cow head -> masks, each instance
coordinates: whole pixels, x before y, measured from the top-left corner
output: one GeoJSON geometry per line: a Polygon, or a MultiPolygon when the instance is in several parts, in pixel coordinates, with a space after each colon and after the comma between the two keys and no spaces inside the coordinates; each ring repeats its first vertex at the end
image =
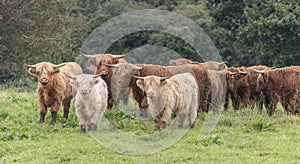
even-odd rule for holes
{"type": "Polygon", "coordinates": [[[151,99],[155,98],[159,92],[160,91],[160,87],[166,84],[166,79],[167,79],[171,77],[161,77],[153,76],[141,77],[135,76],[134,77],[139,79],[136,82],[137,86],[146,93],[148,98],[151,99]]]}
{"type": "Polygon", "coordinates": [[[121,63],[119,64],[106,64],[107,67],[115,69],[113,70],[111,81],[111,87],[112,95],[114,100],[117,105],[121,103],[127,104],[128,103],[130,87],[130,84],[132,77],[137,71],[142,69],[142,67],[137,66],[133,64],[121,63]]]}
{"type": "Polygon", "coordinates": [[[55,65],[51,63],[46,62],[42,62],[34,65],[30,65],[24,64],[24,66],[28,68],[28,72],[32,75],[37,77],[39,82],[41,85],[42,86],[47,86],[48,84],[53,82],[53,79],[54,75],[60,72],[60,70],[59,68],[64,66],[66,64],[62,63],[64,64],[55,65]]]}
{"type": "Polygon", "coordinates": [[[88,100],[91,93],[94,88],[95,84],[98,84],[100,80],[99,77],[102,74],[97,75],[93,75],[81,74],[83,75],[71,76],[65,75],[68,77],[73,80],[71,82],[71,83],[83,99],[88,100]]]}
{"type": "Polygon", "coordinates": [[[218,71],[227,69],[228,68],[226,64],[227,62],[228,61],[223,62],[209,61],[208,61],[204,63],[209,70],[214,70],[218,71]]]}
{"type": "Polygon", "coordinates": [[[248,73],[239,69],[240,68],[231,67],[229,68],[227,68],[226,72],[227,88],[229,91],[233,91],[233,89],[237,84],[239,81],[244,80],[246,79],[244,79],[248,73]]]}
{"type": "Polygon", "coordinates": [[[121,59],[126,55],[121,55],[103,54],[89,55],[81,54],[84,56],[89,58],[88,61],[89,63],[97,68],[95,74],[99,74],[106,75],[108,74],[109,70],[110,67],[106,66],[106,64],[118,64],[120,59],[121,59]]]}
{"type": "Polygon", "coordinates": [[[260,91],[263,90],[267,87],[268,83],[268,74],[267,72],[269,71],[264,70],[260,70],[252,69],[250,70],[258,74],[257,78],[257,82],[255,83],[257,83],[256,90],[260,91]]]}
{"type": "Polygon", "coordinates": [[[155,110],[154,111],[150,111],[152,115],[154,118],[155,126],[158,130],[166,128],[166,123],[163,117],[165,110],[164,106],[163,105],[164,103],[160,101],[164,101],[160,94],[160,93],[162,90],[163,85],[166,85],[167,83],[166,79],[168,79],[171,77],[163,77],[151,76],[143,77],[133,76],[138,79],[136,82],[137,86],[146,93],[148,100],[151,106],[155,106],[155,108],[151,110],[155,110]]]}

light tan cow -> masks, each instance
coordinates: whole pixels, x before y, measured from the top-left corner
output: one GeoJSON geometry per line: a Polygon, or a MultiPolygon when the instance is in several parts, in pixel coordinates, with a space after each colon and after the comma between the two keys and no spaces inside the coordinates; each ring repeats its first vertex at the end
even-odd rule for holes
{"type": "Polygon", "coordinates": [[[188,118],[189,127],[193,127],[195,119],[197,115],[198,101],[198,86],[196,81],[193,75],[189,73],[185,73],[181,74],[178,74],[171,77],[164,77],[152,76],[140,77],[134,76],[140,80],[136,80],[138,87],[146,93],[149,105],[149,110],[154,119],[157,129],[161,129],[166,128],[167,123],[170,118],[172,113],[176,115],[174,122],[170,128],[174,129],[178,127],[183,127],[183,125],[185,118],[188,118]]]}

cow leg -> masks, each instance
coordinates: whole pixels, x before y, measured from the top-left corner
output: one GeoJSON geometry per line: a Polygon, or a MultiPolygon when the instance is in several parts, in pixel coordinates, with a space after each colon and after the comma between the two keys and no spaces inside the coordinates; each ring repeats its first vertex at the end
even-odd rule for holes
{"type": "Polygon", "coordinates": [[[232,100],[232,104],[234,111],[237,111],[239,107],[239,100],[237,98],[233,97],[230,99],[232,100]]]}
{"type": "Polygon", "coordinates": [[[112,108],[114,104],[114,103],[113,99],[109,98],[107,101],[107,107],[108,109],[112,109],[112,108]]]}
{"type": "Polygon", "coordinates": [[[86,133],[86,125],[80,124],[80,127],[81,133],[86,133]]]}
{"type": "Polygon", "coordinates": [[[63,103],[64,113],[63,118],[68,119],[69,110],[70,106],[70,101],[72,100],[65,100],[63,103]]]}
{"type": "Polygon", "coordinates": [[[51,118],[51,123],[52,125],[55,124],[57,115],[57,112],[51,112],[52,120],[51,118]]]}
{"type": "Polygon", "coordinates": [[[264,104],[263,99],[261,96],[257,99],[256,103],[257,101],[258,109],[259,113],[262,114],[263,106],[263,102],[264,104]]]}
{"type": "Polygon", "coordinates": [[[39,123],[43,123],[45,118],[45,116],[47,112],[47,108],[44,104],[39,102],[40,117],[39,123]]]}
{"type": "Polygon", "coordinates": [[[92,123],[88,125],[88,131],[96,131],[97,129],[97,125],[92,123]]]}
{"type": "Polygon", "coordinates": [[[44,121],[44,120],[46,113],[42,113],[42,111],[40,114],[40,118],[39,123],[43,123],[44,121]]]}
{"type": "Polygon", "coordinates": [[[51,124],[54,124],[56,121],[57,111],[58,113],[59,109],[61,103],[60,103],[56,101],[52,106],[51,109],[51,116],[52,114],[51,124]]]}
{"type": "Polygon", "coordinates": [[[272,116],[274,112],[276,107],[277,101],[274,96],[273,99],[267,96],[265,98],[265,105],[267,112],[267,113],[269,116],[270,117],[272,116]]]}
{"type": "Polygon", "coordinates": [[[189,121],[189,127],[192,128],[194,127],[194,123],[197,116],[197,109],[193,109],[191,106],[190,108],[188,117],[189,121]]]}
{"type": "Polygon", "coordinates": [[[229,110],[228,109],[230,98],[230,93],[227,92],[229,91],[227,91],[225,99],[224,108],[225,111],[229,110]]]}
{"type": "Polygon", "coordinates": [[[178,122],[178,128],[183,128],[184,121],[186,116],[186,114],[182,113],[184,114],[179,115],[178,122]]]}
{"type": "Polygon", "coordinates": [[[148,104],[146,95],[144,95],[144,96],[139,104],[139,107],[141,112],[141,116],[144,117],[148,117],[148,107],[149,105],[148,104]]]}

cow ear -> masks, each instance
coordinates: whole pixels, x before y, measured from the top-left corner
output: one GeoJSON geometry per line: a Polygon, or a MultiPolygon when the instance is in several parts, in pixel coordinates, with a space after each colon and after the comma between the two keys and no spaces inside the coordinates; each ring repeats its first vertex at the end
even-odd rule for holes
{"type": "Polygon", "coordinates": [[[59,68],[55,68],[54,70],[53,68],[53,74],[59,73],[60,71],[60,69],[59,68]]]}
{"type": "Polygon", "coordinates": [[[99,75],[97,78],[97,76],[93,78],[94,84],[98,84],[100,80],[99,77],[100,79],[99,75]]]}
{"type": "Polygon", "coordinates": [[[65,66],[65,63],[61,63],[63,64],[56,65],[52,67],[53,69],[53,74],[55,74],[60,72],[60,68],[65,66]]]}
{"type": "Polygon", "coordinates": [[[113,58],[112,64],[118,64],[119,63],[119,59],[121,59],[126,55],[112,55],[112,60],[113,58]]]}
{"type": "Polygon", "coordinates": [[[28,73],[34,76],[37,76],[36,66],[34,65],[32,65],[24,64],[23,67],[28,68],[28,73]]]}
{"type": "Polygon", "coordinates": [[[76,79],[71,79],[71,82],[70,82],[73,87],[77,88],[78,84],[76,79]]]}
{"type": "Polygon", "coordinates": [[[28,71],[28,73],[34,76],[37,76],[37,73],[36,68],[29,68],[28,71]]]}
{"type": "Polygon", "coordinates": [[[167,84],[166,78],[165,80],[160,80],[160,86],[162,86],[166,84],[167,84]]]}
{"type": "Polygon", "coordinates": [[[142,90],[144,90],[144,81],[142,79],[138,79],[136,82],[137,86],[142,90]]]}

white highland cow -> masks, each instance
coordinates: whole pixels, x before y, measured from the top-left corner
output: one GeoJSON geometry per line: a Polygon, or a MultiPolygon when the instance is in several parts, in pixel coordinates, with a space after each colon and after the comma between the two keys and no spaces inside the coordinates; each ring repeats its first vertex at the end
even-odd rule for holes
{"type": "Polygon", "coordinates": [[[74,76],[69,78],[73,79],[72,84],[76,89],[77,87],[77,92],[75,97],[75,101],[76,115],[80,124],[80,128],[82,133],[86,133],[86,130],[91,131],[96,131],[99,123],[104,112],[107,106],[108,92],[106,83],[100,78],[101,74],[99,75],[93,75],[81,74],[83,75],[74,76]]]}

